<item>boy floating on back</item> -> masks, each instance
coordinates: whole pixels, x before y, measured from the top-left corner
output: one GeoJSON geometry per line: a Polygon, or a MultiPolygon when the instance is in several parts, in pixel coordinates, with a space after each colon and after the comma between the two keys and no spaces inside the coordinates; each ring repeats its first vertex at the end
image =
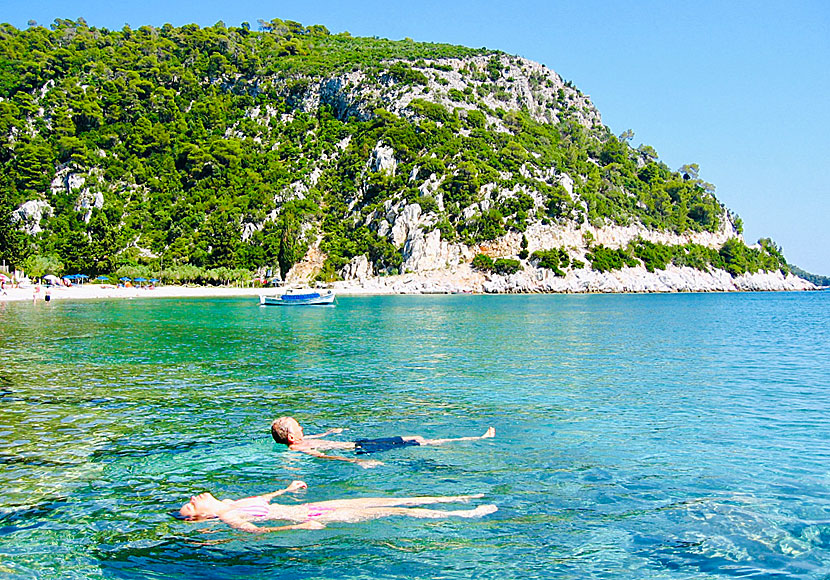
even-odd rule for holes
{"type": "Polygon", "coordinates": [[[292,417],[280,417],[271,423],[271,433],[274,440],[278,443],[287,445],[290,450],[297,451],[321,458],[352,462],[365,467],[381,466],[381,462],[326,454],[321,451],[334,450],[351,450],[358,454],[371,453],[401,447],[414,446],[440,445],[450,442],[477,440],[496,437],[494,427],[489,427],[483,435],[457,438],[437,439],[429,439],[416,435],[392,437],[376,439],[362,439],[354,441],[342,441],[321,440],[326,436],[342,432],[344,429],[337,428],[318,435],[304,435],[302,426],[292,417]]]}

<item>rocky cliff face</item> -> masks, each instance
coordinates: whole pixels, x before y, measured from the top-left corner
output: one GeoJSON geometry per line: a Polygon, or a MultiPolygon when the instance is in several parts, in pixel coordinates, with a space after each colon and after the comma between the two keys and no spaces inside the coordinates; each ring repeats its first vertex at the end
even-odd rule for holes
{"type": "MultiPolygon", "coordinates": [[[[483,103],[488,109],[527,110],[536,121],[556,123],[563,112],[569,112],[586,127],[601,126],[601,116],[588,97],[567,83],[555,72],[543,65],[523,58],[506,55],[496,56],[502,72],[497,76],[484,79],[475,75],[487,69],[495,57],[489,55],[463,58],[445,58],[418,64],[406,63],[414,70],[424,75],[426,82],[415,86],[398,82],[390,75],[376,79],[359,70],[333,78],[311,82],[305,92],[295,97],[294,103],[301,111],[314,112],[322,105],[329,105],[341,119],[351,116],[364,120],[370,118],[378,104],[396,115],[412,116],[408,108],[413,99],[422,99],[446,106],[451,109],[480,110],[483,103]],[[475,103],[451,97],[452,91],[474,90],[483,85],[487,85],[487,92],[475,103]]],[[[491,115],[488,121],[505,130],[501,119],[491,115]]]]}
{"type": "MultiPolygon", "coordinates": [[[[724,271],[703,271],[671,267],[653,274],[639,267],[603,274],[578,265],[563,277],[538,268],[525,257],[538,250],[561,249],[573,260],[587,264],[586,254],[592,245],[623,249],[635,239],[670,245],[696,244],[716,249],[732,238],[741,238],[730,213],[701,186],[702,213],[711,212],[716,228],[702,222],[677,228],[683,235],[650,227],[630,215],[598,216],[585,189],[624,200],[619,207],[640,208],[645,202],[610,177],[626,160],[636,171],[647,165],[657,166],[655,154],[621,145],[623,162],[602,147],[613,140],[589,98],[545,66],[525,59],[498,53],[466,57],[398,62],[410,80],[397,77],[393,67],[353,71],[324,78],[241,77],[204,81],[236,94],[281,95],[281,103],[260,102],[243,110],[245,116],[223,130],[226,139],[253,140],[265,153],[277,150],[286,141],[286,134],[272,129],[287,126],[304,113],[315,114],[325,105],[339,121],[369,121],[381,112],[417,124],[449,125],[448,115],[454,119],[453,129],[463,138],[480,131],[507,137],[489,141],[500,155],[518,154],[512,163],[492,163],[463,202],[453,198],[447,185],[463,171],[465,144],[441,157],[439,151],[424,149],[414,154],[418,160],[398,158],[393,140],[380,138],[357,146],[352,132],[334,146],[312,156],[303,150],[291,183],[272,192],[271,205],[239,224],[243,243],[277,219],[283,205],[315,195],[320,179],[330,187],[338,187],[336,168],[344,158],[361,159],[343,222],[364,227],[400,253],[399,276],[377,271],[368,253],[354,256],[336,272],[348,284],[358,283],[378,291],[577,292],[781,290],[810,288],[799,279],[777,273],[750,275],[734,278],[724,271]],[[474,222],[521,198],[523,223],[503,228],[506,233],[483,242],[463,244],[464,235],[443,236],[450,215],[457,235],[465,222],[474,222]],[[566,134],[581,146],[571,170],[544,145],[520,139],[521,125],[534,124],[580,129],[566,134]],[[509,276],[479,273],[469,266],[476,255],[521,260],[521,271],[509,276]],[[384,180],[404,183],[394,194],[373,200],[370,185],[384,180]],[[551,211],[552,198],[569,207],[569,213],[551,211]],[[426,115],[423,103],[436,105],[433,116],[426,115]]],[[[144,204],[151,196],[144,185],[105,182],[98,168],[59,166],[48,197],[70,196],[81,219],[88,223],[93,210],[104,207],[108,198],[128,189],[144,204]]],[[[308,253],[290,272],[287,280],[308,281],[324,268],[327,257],[321,245],[324,233],[319,222],[302,224],[310,242],[308,253]]],[[[40,199],[24,202],[16,211],[18,225],[32,236],[40,231],[41,219],[54,213],[49,202],[40,199]]],[[[138,235],[130,244],[140,248],[142,241],[138,235]]],[[[654,203],[672,204],[671,195],[654,203]]],[[[552,132],[538,140],[549,145],[552,132]]],[[[309,130],[308,142],[317,138],[309,130]]],[[[150,250],[139,254],[154,257],[150,250]]]]}
{"type": "MultiPolygon", "coordinates": [[[[379,278],[365,255],[355,257],[338,272],[348,285],[358,282],[377,291],[573,292],[646,292],[810,289],[811,285],[798,278],[777,273],[762,273],[734,278],[724,270],[707,272],[673,267],[653,274],[640,267],[606,274],[591,271],[589,267],[570,272],[563,279],[522,259],[522,271],[512,276],[484,275],[468,267],[476,253],[496,258],[517,258],[524,237],[527,252],[566,247],[571,258],[584,261],[589,242],[611,248],[622,248],[636,239],[671,245],[696,244],[717,249],[732,237],[742,239],[725,207],[716,232],[690,232],[681,234],[651,229],[637,223],[626,226],[565,223],[544,224],[534,219],[523,233],[510,232],[492,241],[471,246],[442,239],[435,213],[424,212],[418,203],[388,201],[365,222],[402,252],[404,275],[379,278]]],[[[481,56],[462,59],[446,59],[412,67],[429,80],[417,87],[400,85],[387,77],[377,84],[360,71],[312,84],[297,104],[301,110],[314,111],[323,103],[331,106],[338,116],[368,119],[377,104],[400,116],[412,115],[408,107],[414,99],[422,99],[462,111],[482,110],[480,101],[474,104],[458,99],[457,95],[471,92],[481,84],[470,79],[470,71],[485,70],[493,57],[481,56]]],[[[502,120],[491,112],[497,109],[528,111],[539,123],[556,123],[565,112],[586,128],[601,128],[601,117],[588,98],[566,83],[554,72],[538,63],[504,55],[498,60],[503,72],[493,83],[495,89],[483,96],[488,125],[507,132],[502,120]]],[[[532,216],[545,205],[545,197],[531,186],[521,184],[509,192],[499,191],[494,183],[482,185],[480,200],[464,210],[467,219],[486,211],[507,196],[524,193],[533,200],[532,216]]],[[[527,164],[520,169],[521,177],[563,187],[576,205],[584,205],[574,187],[577,180],[585,181],[587,177],[549,170],[542,174],[527,164]]],[[[379,141],[371,152],[367,170],[394,175],[399,164],[392,147],[379,141]]],[[[408,179],[422,194],[434,196],[440,211],[445,208],[440,186],[446,175],[420,175],[417,166],[408,179]]],[[[298,273],[310,271],[305,260],[289,275],[289,279],[303,278],[298,273]]]]}
{"type": "MultiPolygon", "coordinates": [[[[429,229],[431,221],[416,203],[399,207],[391,206],[383,218],[394,225],[382,232],[403,248],[404,263],[401,276],[378,276],[365,255],[358,256],[339,272],[344,282],[334,284],[340,290],[377,293],[618,293],[770,291],[790,291],[815,290],[814,285],[794,275],[783,275],[780,271],[755,273],[734,277],[724,270],[713,269],[706,271],[670,265],[664,270],[649,272],[643,267],[626,268],[612,272],[595,272],[589,266],[568,272],[564,277],[558,277],[550,270],[536,267],[527,260],[522,260],[522,271],[506,276],[475,271],[469,264],[478,252],[493,257],[517,257],[521,249],[522,234],[509,233],[494,241],[471,247],[442,240],[438,229],[429,229]]],[[[573,257],[584,260],[587,251],[586,238],[610,248],[620,248],[637,239],[670,245],[693,243],[719,249],[727,239],[740,236],[729,221],[725,226],[718,232],[697,232],[680,235],[667,232],[649,230],[641,226],[611,226],[603,227],[567,225],[561,226],[532,225],[524,234],[529,252],[562,247],[568,248],[573,257]]],[[[316,270],[308,265],[322,263],[319,251],[311,250],[307,259],[289,273],[289,281],[305,281],[316,270]]]]}
{"type": "MultiPolygon", "coordinates": [[[[364,222],[402,251],[402,275],[378,277],[366,255],[357,256],[338,272],[348,286],[357,282],[374,291],[415,292],[468,291],[487,292],[642,292],[810,289],[811,285],[798,278],[777,273],[762,273],[734,278],[724,270],[707,272],[670,266],[667,270],[651,274],[644,267],[603,274],[584,267],[559,277],[522,259],[522,271],[510,276],[484,275],[469,268],[474,255],[481,253],[494,258],[518,258],[525,240],[527,253],[564,247],[571,258],[584,261],[590,244],[600,244],[608,248],[622,248],[637,239],[670,245],[697,244],[718,250],[729,238],[741,238],[728,211],[723,207],[717,231],[689,232],[680,234],[648,228],[638,223],[622,226],[610,224],[596,225],[567,221],[547,224],[532,219],[524,233],[510,232],[494,240],[470,246],[445,240],[436,226],[438,214],[424,211],[419,204],[388,200],[364,222]]],[[[564,82],[559,75],[539,63],[504,55],[497,61],[503,72],[493,81],[491,90],[475,103],[459,99],[457,95],[474,92],[482,82],[471,79],[471,71],[481,71],[492,65],[492,56],[442,60],[412,67],[428,80],[421,86],[402,85],[387,76],[379,84],[359,71],[311,84],[297,102],[298,109],[314,112],[322,103],[330,106],[341,117],[371,118],[371,108],[380,105],[403,118],[412,114],[408,107],[417,98],[460,111],[486,110],[486,123],[499,131],[507,131],[501,118],[491,113],[498,109],[527,111],[539,123],[557,123],[564,113],[586,128],[601,128],[601,116],[586,96],[564,82]]],[[[512,195],[525,194],[533,200],[530,216],[545,208],[546,198],[532,186],[533,180],[551,186],[561,186],[577,207],[585,205],[574,187],[588,178],[550,169],[542,172],[527,163],[518,170],[524,182],[510,191],[500,191],[495,183],[482,184],[478,201],[464,209],[465,218],[474,218],[512,195]]],[[[394,175],[399,165],[393,148],[379,140],[371,152],[366,170],[394,175]]],[[[433,196],[442,212],[445,204],[440,187],[447,175],[422,175],[416,166],[408,179],[424,196],[433,196]]],[[[295,280],[312,271],[306,259],[288,275],[295,280]]],[[[309,256],[319,263],[319,251],[313,250],[309,256]]]]}

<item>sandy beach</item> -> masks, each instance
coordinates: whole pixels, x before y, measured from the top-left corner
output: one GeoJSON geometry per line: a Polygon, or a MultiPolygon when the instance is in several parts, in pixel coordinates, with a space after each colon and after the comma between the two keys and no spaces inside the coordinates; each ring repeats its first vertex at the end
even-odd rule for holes
{"type": "Polygon", "coordinates": [[[41,286],[32,286],[20,288],[11,288],[7,286],[4,292],[0,292],[0,301],[33,301],[44,302],[47,290],[52,300],[124,299],[190,297],[220,297],[243,296],[258,296],[262,294],[273,294],[276,290],[272,288],[264,288],[212,286],[158,286],[153,288],[119,287],[108,285],[86,284],[72,287],[55,286],[51,287],[41,286]]]}
{"type": "MultiPolygon", "coordinates": [[[[193,298],[226,297],[273,295],[284,292],[284,288],[272,287],[201,286],[166,285],[151,287],[124,287],[109,285],[90,284],[52,287],[31,285],[14,289],[8,283],[0,295],[0,301],[31,301],[44,302],[48,291],[51,300],[137,299],[152,298],[193,298]]],[[[348,295],[389,294],[400,293],[399,289],[381,284],[370,285],[337,282],[333,288],[337,294],[348,295]]]]}

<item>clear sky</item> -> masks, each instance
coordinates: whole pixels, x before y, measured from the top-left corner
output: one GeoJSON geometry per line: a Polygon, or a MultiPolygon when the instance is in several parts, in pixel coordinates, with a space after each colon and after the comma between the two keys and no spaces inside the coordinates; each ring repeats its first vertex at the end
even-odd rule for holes
{"type": "Polygon", "coordinates": [[[830,3],[826,0],[756,1],[698,0],[693,2],[580,0],[409,0],[368,0],[360,2],[337,0],[296,0],[292,2],[261,0],[192,1],[0,0],[0,20],[24,29],[30,19],[47,26],[57,18],[84,18],[91,26],[108,27],[195,23],[207,27],[221,20],[228,26],[279,18],[326,26],[332,33],[348,31],[353,35],[448,43],[497,49],[543,63],[590,95],[613,133],[634,130],[632,145],[650,144],[673,170],[687,163],[699,163],[701,178],[716,185],[718,199],[743,218],[746,242],[769,236],[782,246],[787,260],[813,273],[830,275],[830,71],[830,3]]]}

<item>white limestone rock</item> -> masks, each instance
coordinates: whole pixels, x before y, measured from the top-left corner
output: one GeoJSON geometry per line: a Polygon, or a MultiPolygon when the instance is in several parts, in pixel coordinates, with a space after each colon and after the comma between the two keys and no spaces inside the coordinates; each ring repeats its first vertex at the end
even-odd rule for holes
{"type": "Polygon", "coordinates": [[[86,182],[86,177],[74,172],[71,167],[64,166],[57,171],[50,185],[52,195],[67,194],[81,190],[84,186],[86,182]]]}
{"type": "Polygon", "coordinates": [[[393,245],[400,248],[409,237],[411,232],[413,232],[420,227],[421,206],[417,204],[410,204],[405,206],[402,212],[398,214],[394,222],[391,232],[393,245]]]}
{"type": "Polygon", "coordinates": [[[373,171],[383,173],[394,177],[397,167],[397,161],[394,156],[394,148],[385,145],[379,141],[371,152],[370,159],[370,166],[373,171]]]}
{"type": "Polygon", "coordinates": [[[86,224],[90,221],[93,209],[99,209],[103,207],[104,201],[103,193],[99,191],[91,192],[89,188],[84,188],[79,194],[75,204],[75,210],[84,213],[83,220],[86,224]]]}
{"type": "Polygon", "coordinates": [[[383,237],[387,236],[391,229],[391,225],[389,223],[386,219],[383,219],[379,222],[377,232],[378,236],[383,237]]]}
{"type": "Polygon", "coordinates": [[[587,269],[570,271],[563,277],[556,277],[551,270],[530,268],[509,276],[491,275],[483,285],[483,291],[490,293],[505,293],[522,292],[609,293],[632,292],[640,293],[765,291],[791,291],[816,289],[809,282],[792,275],[785,276],[779,271],[748,274],[734,278],[724,270],[712,270],[705,272],[686,267],[682,268],[670,265],[664,270],[648,272],[643,266],[602,273],[587,269]]]}
{"type": "Polygon", "coordinates": [[[11,218],[23,231],[29,235],[34,235],[42,231],[40,224],[43,217],[49,217],[53,215],[54,210],[48,202],[40,200],[29,200],[12,212],[11,218]]]}
{"type": "Polygon", "coordinates": [[[438,269],[446,266],[449,258],[447,244],[442,242],[439,230],[433,230],[425,235],[420,227],[405,241],[402,252],[404,271],[418,272],[438,269]]]}
{"type": "Polygon", "coordinates": [[[374,275],[373,266],[366,255],[361,255],[355,257],[339,271],[339,275],[345,280],[357,280],[363,282],[370,278],[374,275]]]}
{"type": "Polygon", "coordinates": [[[247,241],[252,236],[254,232],[262,230],[264,226],[264,222],[259,224],[256,224],[248,222],[241,222],[241,236],[243,241],[247,241]]]}
{"type": "Polygon", "coordinates": [[[85,187],[87,182],[87,176],[77,173],[71,166],[64,166],[59,168],[50,185],[51,195],[68,195],[77,194],[78,196],[74,205],[76,211],[83,212],[83,219],[85,223],[88,223],[91,217],[93,209],[99,209],[103,207],[104,201],[104,195],[100,190],[96,191],[92,191],[89,187],[85,187]]]}
{"type": "Polygon", "coordinates": [[[573,190],[574,183],[573,179],[566,173],[562,173],[558,178],[558,182],[567,192],[573,200],[574,194],[574,188],[573,190]]]}

